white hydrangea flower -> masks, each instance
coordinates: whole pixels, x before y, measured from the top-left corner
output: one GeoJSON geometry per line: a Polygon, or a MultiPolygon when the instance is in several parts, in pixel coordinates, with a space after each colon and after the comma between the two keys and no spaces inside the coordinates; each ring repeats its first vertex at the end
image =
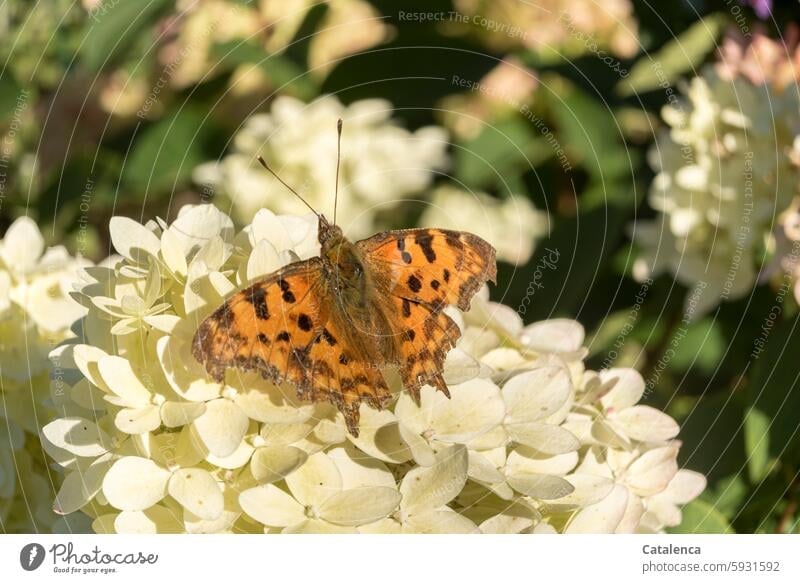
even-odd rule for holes
{"type": "Polygon", "coordinates": [[[70,328],[86,311],[68,295],[77,279],[75,273],[83,261],[70,256],[63,247],[46,248],[44,239],[36,223],[28,217],[21,217],[13,223],[0,241],[0,392],[0,426],[0,520],[6,532],[49,532],[60,527],[51,509],[53,476],[48,475],[47,466],[38,440],[39,426],[52,418],[63,387],[56,370],[51,382],[47,354],[58,343],[72,335],[70,328]]]}
{"type": "Polygon", "coordinates": [[[694,311],[697,316],[723,299],[738,299],[751,289],[767,254],[774,252],[776,247],[776,216],[788,208],[796,192],[796,184],[800,175],[791,155],[793,140],[800,130],[800,100],[797,91],[780,89],[764,82],[756,83],[747,75],[732,76],[710,65],[689,83],[685,98],[662,109],[662,117],[670,129],[662,131],[650,153],[650,163],[658,173],[651,186],[649,204],[662,215],[656,221],[634,225],[632,229],[643,250],[633,270],[640,280],[668,271],[686,286],[697,286],[698,293],[693,294],[694,311]]]}
{"type": "Polygon", "coordinates": [[[233,152],[221,160],[199,166],[194,173],[197,182],[210,185],[233,200],[235,215],[243,222],[250,222],[260,207],[274,208],[281,213],[306,212],[306,207],[296,197],[286,196],[285,188],[255,161],[260,154],[288,184],[293,185],[314,208],[331,215],[336,175],[337,136],[335,131],[337,119],[344,119],[338,216],[347,218],[342,228],[353,238],[362,238],[376,232],[375,213],[387,211],[407,197],[422,191],[430,185],[434,171],[446,166],[447,134],[437,126],[424,127],[412,133],[404,129],[391,119],[392,105],[387,101],[378,99],[362,100],[345,107],[333,96],[324,96],[308,104],[287,96],[279,96],[272,104],[270,114],[253,114],[234,138],[233,152]]]}
{"type": "Polygon", "coordinates": [[[464,191],[450,186],[443,186],[433,191],[430,203],[420,219],[420,226],[447,228],[472,232],[482,237],[495,247],[498,259],[517,265],[526,263],[533,253],[535,240],[546,233],[547,225],[546,213],[537,210],[525,196],[514,196],[502,201],[494,199],[485,193],[464,191]]]}
{"type": "Polygon", "coordinates": [[[560,319],[524,326],[517,312],[489,301],[486,288],[475,297],[469,313],[446,308],[464,334],[446,360],[444,373],[452,399],[426,386],[419,404],[400,390],[388,408],[379,412],[363,404],[359,438],[348,434],[342,416],[331,404],[300,402],[290,385],[276,385],[253,373],[237,372],[213,383],[189,350],[197,325],[234,291],[290,262],[319,253],[314,216],[277,215],[262,209],[241,232],[213,205],[185,206],[171,225],[159,220],[142,225],[124,217],[111,220],[111,238],[119,257],[86,269],[76,297],[87,310],[80,338],[68,340],[50,354],[70,381],[59,404],[60,415],[42,429],[43,444],[65,476],[54,503],[57,513],[84,512],[97,532],[489,532],[654,532],[677,523],[682,505],[701,491],[703,476],[677,468],[677,425],[666,415],[639,403],[644,393],[640,375],[630,370],[585,371],[584,329],[575,321],[560,319]]]}

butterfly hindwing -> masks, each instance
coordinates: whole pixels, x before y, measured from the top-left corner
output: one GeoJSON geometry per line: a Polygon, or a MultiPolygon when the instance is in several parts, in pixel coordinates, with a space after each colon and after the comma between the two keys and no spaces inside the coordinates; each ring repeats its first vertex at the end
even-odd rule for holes
{"type": "Polygon", "coordinates": [[[423,229],[393,230],[381,233],[357,243],[374,272],[381,275],[378,284],[384,287],[393,295],[435,307],[453,304],[466,312],[473,296],[487,280],[496,281],[495,249],[481,238],[469,233],[440,229],[423,229]]]}

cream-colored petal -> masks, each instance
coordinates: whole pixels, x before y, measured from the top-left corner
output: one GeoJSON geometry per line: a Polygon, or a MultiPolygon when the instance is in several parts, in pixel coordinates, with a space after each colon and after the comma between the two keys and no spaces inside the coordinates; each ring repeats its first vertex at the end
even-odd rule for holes
{"type": "Polygon", "coordinates": [[[637,405],[622,410],[613,417],[615,421],[628,437],[636,440],[648,442],[666,441],[675,437],[679,432],[679,426],[675,420],[661,411],[645,405],[637,405]]]}
{"type": "Polygon", "coordinates": [[[378,411],[366,405],[361,405],[360,410],[359,437],[355,438],[347,432],[347,438],[357,447],[374,458],[390,463],[398,464],[406,462],[412,458],[412,453],[401,435],[397,419],[391,411],[387,410],[378,411]]]}
{"type": "Polygon", "coordinates": [[[577,451],[580,446],[579,440],[570,432],[558,426],[533,422],[505,424],[505,428],[510,437],[514,441],[544,454],[557,455],[568,453],[572,451],[577,451]]]}
{"type": "Polygon", "coordinates": [[[387,517],[399,504],[401,497],[400,493],[394,488],[384,487],[361,487],[338,492],[329,497],[319,508],[319,516],[327,521],[344,526],[357,526],[372,523],[387,517]]]}
{"type": "Polygon", "coordinates": [[[553,500],[561,498],[571,493],[574,489],[573,485],[563,478],[545,474],[523,473],[518,473],[508,476],[507,481],[510,486],[515,490],[530,497],[543,500],[553,500]]]}
{"type": "Polygon", "coordinates": [[[161,424],[161,420],[159,412],[159,407],[155,405],[147,405],[140,408],[129,408],[121,409],[115,416],[114,421],[116,428],[125,433],[132,434],[141,434],[156,430],[161,424]]]}
{"type": "Polygon", "coordinates": [[[626,473],[625,482],[633,492],[641,496],[653,495],[664,490],[678,472],[677,459],[678,448],[674,446],[669,446],[648,451],[631,464],[626,473]]]}
{"type": "Polygon", "coordinates": [[[400,491],[403,497],[401,504],[402,514],[407,517],[444,506],[457,496],[465,484],[467,479],[468,457],[466,448],[460,445],[456,445],[439,452],[436,456],[436,463],[429,467],[417,467],[407,473],[400,486],[400,491]]]}
{"type": "Polygon", "coordinates": [[[409,517],[403,523],[403,533],[431,534],[472,534],[480,532],[477,526],[469,519],[448,508],[433,510],[427,510],[409,517]]]}
{"type": "Polygon", "coordinates": [[[165,426],[170,428],[174,428],[189,424],[203,414],[206,410],[206,406],[204,402],[178,401],[167,401],[161,406],[160,413],[161,419],[165,426]]]}
{"type": "Polygon", "coordinates": [[[604,534],[613,533],[623,518],[627,507],[629,492],[624,486],[616,485],[608,496],[597,503],[581,509],[572,519],[565,530],[567,534],[587,533],[592,534],[604,534]]]}
{"type": "Polygon", "coordinates": [[[183,468],[173,473],[168,485],[168,493],[186,509],[195,515],[207,520],[213,520],[219,517],[223,509],[223,495],[217,482],[208,471],[197,468],[183,468]]]}
{"type": "Polygon", "coordinates": [[[287,486],[299,503],[305,506],[320,506],[327,498],[342,490],[342,477],[334,462],[326,455],[322,452],[309,456],[303,465],[286,477],[287,486]]]}
{"type": "Polygon", "coordinates": [[[148,257],[158,257],[161,247],[159,238],[143,225],[127,217],[115,216],[109,221],[109,231],[112,243],[115,249],[120,255],[137,263],[146,261],[148,257]]]}
{"type": "Polygon", "coordinates": [[[94,423],[81,417],[63,417],[48,423],[42,430],[43,437],[50,443],[58,448],[65,450],[77,456],[84,457],[95,457],[107,452],[111,444],[111,438],[94,423]]]}
{"type": "Polygon", "coordinates": [[[278,481],[284,478],[306,462],[307,456],[305,452],[295,447],[280,445],[258,447],[254,452],[250,461],[250,470],[257,481],[261,484],[266,484],[278,481]]]}
{"type": "Polygon", "coordinates": [[[150,459],[132,456],[118,459],[108,471],[104,477],[102,491],[110,504],[121,510],[143,510],[159,502],[167,493],[167,484],[171,474],[156,464],[150,459]]]}
{"type": "Polygon", "coordinates": [[[507,410],[506,423],[522,423],[538,421],[547,417],[557,411],[569,397],[572,387],[570,379],[566,370],[560,367],[548,366],[519,374],[513,377],[503,386],[502,394],[507,410]]]}
{"type": "Polygon", "coordinates": [[[247,416],[237,405],[228,399],[220,398],[206,403],[206,409],[205,413],[193,421],[192,426],[203,444],[212,454],[222,457],[232,454],[239,446],[249,426],[249,420],[247,416]]]}
{"type": "Polygon", "coordinates": [[[172,510],[163,506],[157,505],[142,511],[123,511],[116,516],[113,523],[115,532],[121,534],[175,534],[184,532],[184,525],[181,517],[172,510]]]}
{"type": "Polygon", "coordinates": [[[645,386],[644,380],[639,372],[633,369],[616,368],[599,372],[601,381],[608,392],[601,398],[601,402],[608,412],[616,412],[636,404],[641,398],[644,392],[645,386]]]}
{"type": "Polygon", "coordinates": [[[239,503],[246,514],[265,525],[286,527],[304,521],[306,517],[304,507],[289,494],[271,484],[267,484],[248,489],[242,492],[239,497],[239,503]]]}

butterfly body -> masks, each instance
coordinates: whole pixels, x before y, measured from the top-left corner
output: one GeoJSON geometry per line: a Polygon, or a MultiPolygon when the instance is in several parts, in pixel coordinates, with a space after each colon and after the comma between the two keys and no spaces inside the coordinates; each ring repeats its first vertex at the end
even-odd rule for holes
{"type": "Polygon", "coordinates": [[[435,229],[414,229],[385,232],[355,243],[348,240],[337,225],[332,225],[320,214],[318,236],[321,256],[293,263],[232,296],[200,325],[193,339],[192,352],[216,381],[223,382],[226,369],[254,369],[272,381],[293,383],[301,400],[329,400],[343,413],[349,432],[358,436],[359,405],[364,402],[380,410],[392,397],[382,373],[385,366],[397,366],[405,388],[418,400],[421,387],[428,384],[448,394],[442,371],[445,357],[460,335],[459,327],[442,310],[451,303],[466,311],[471,298],[485,281],[496,279],[495,251],[487,242],[468,233],[435,229]]]}

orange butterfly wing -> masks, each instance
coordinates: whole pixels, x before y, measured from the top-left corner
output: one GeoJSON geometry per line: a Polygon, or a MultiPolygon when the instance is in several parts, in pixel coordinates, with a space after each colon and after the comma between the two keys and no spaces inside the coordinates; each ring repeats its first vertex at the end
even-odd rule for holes
{"type": "Polygon", "coordinates": [[[444,359],[461,335],[459,328],[442,310],[446,305],[453,304],[467,311],[473,296],[487,280],[496,281],[495,249],[483,239],[469,233],[438,229],[411,229],[384,232],[357,243],[371,269],[380,295],[387,295],[392,317],[388,320],[393,327],[392,333],[399,339],[399,365],[404,387],[418,400],[421,385],[428,384],[448,394],[442,374],[444,359]]]}
{"type": "Polygon", "coordinates": [[[296,386],[299,398],[314,401],[322,399],[330,401],[342,411],[351,434],[358,435],[358,409],[361,399],[380,409],[391,396],[379,369],[355,358],[339,340],[344,337],[330,316],[335,299],[327,291],[323,278],[321,258],[312,259],[291,264],[272,275],[235,294],[202,323],[195,334],[192,347],[194,357],[203,364],[210,375],[218,382],[224,381],[225,370],[232,367],[259,371],[264,377],[277,383],[288,381],[296,386]]]}
{"type": "Polygon", "coordinates": [[[391,294],[413,302],[427,304],[433,307],[450,304],[456,305],[463,311],[469,310],[470,300],[486,281],[496,282],[495,248],[479,237],[470,233],[440,229],[422,229],[392,230],[380,233],[357,243],[375,272],[388,275],[389,281],[385,282],[391,294]]]}

